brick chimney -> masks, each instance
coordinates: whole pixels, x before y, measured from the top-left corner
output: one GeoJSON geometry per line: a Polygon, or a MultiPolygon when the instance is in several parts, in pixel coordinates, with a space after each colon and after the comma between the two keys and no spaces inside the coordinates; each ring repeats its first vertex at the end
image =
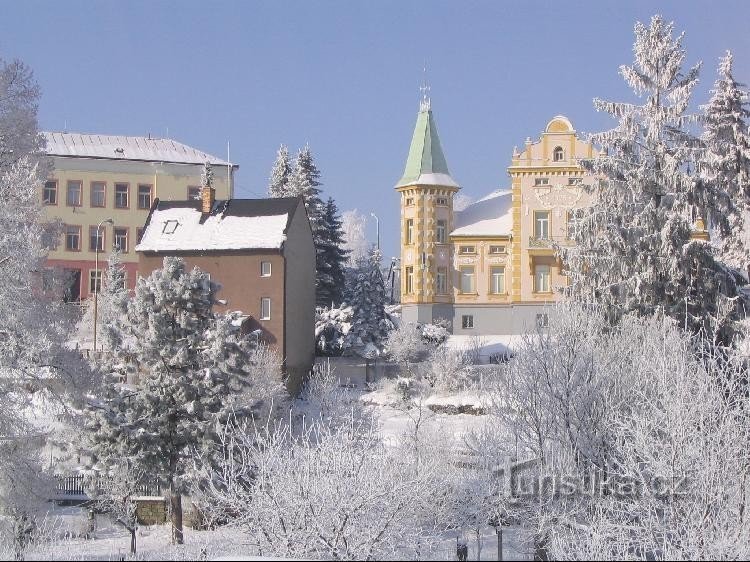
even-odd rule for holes
{"type": "Polygon", "coordinates": [[[215,201],[215,188],[208,186],[203,186],[201,194],[202,206],[202,213],[206,214],[210,213],[215,201]]]}

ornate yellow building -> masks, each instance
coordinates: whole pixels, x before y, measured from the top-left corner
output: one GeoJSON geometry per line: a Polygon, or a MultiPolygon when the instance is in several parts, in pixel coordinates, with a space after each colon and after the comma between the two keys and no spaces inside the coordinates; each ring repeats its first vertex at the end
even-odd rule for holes
{"type": "Polygon", "coordinates": [[[568,244],[568,222],[571,211],[591,203],[580,184],[592,182],[577,162],[594,155],[593,145],[578,138],[570,121],[564,116],[553,117],[538,140],[527,139],[523,151],[515,149],[509,166],[510,188],[495,191],[464,209],[454,210],[454,196],[461,189],[449,172],[428,98],[421,103],[404,173],[396,188],[400,196],[401,222],[401,297],[404,321],[425,323],[444,318],[452,322],[453,334],[510,334],[521,333],[546,320],[545,306],[559,298],[556,289],[567,282],[553,248],[553,243],[568,244]]]}

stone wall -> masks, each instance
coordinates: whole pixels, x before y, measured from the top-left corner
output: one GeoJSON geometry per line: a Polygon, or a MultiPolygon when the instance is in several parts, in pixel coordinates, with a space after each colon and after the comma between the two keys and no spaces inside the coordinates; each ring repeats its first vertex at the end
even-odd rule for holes
{"type": "Polygon", "coordinates": [[[134,498],[137,506],[136,511],[137,520],[140,525],[151,525],[162,524],[166,522],[166,515],[167,511],[165,498],[160,496],[144,496],[134,498]]]}

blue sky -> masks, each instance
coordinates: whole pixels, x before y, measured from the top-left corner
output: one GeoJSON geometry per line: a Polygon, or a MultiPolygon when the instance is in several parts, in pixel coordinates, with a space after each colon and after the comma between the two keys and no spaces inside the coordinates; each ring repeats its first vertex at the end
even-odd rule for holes
{"type": "Polygon", "coordinates": [[[168,136],[223,157],[229,139],[232,160],[240,165],[237,196],[262,197],[276,149],[283,142],[293,150],[309,142],[323,175],[324,194],[334,196],[342,210],[353,209],[379,214],[385,257],[397,253],[398,198],[392,188],[402,172],[418,106],[423,63],[427,61],[433,109],[451,173],[469,196],[477,197],[507,184],[506,168],[514,145],[522,145],[527,135],[536,138],[553,115],[566,114],[580,132],[593,132],[609,126],[608,118],[592,111],[592,97],[633,100],[618,74],[618,66],[632,62],[633,25],[659,12],[686,33],[687,62],[705,61],[695,104],[705,103],[719,57],[729,48],[735,53],[735,75],[750,83],[750,2],[502,2],[454,1],[177,2],[157,1],[38,2],[0,1],[0,57],[18,57],[31,65],[43,91],[39,118],[42,129],[100,133],[168,136]]]}

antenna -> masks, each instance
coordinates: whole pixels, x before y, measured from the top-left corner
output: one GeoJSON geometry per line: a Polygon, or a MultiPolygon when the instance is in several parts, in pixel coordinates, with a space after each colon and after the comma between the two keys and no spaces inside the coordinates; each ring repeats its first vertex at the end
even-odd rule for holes
{"type": "Polygon", "coordinates": [[[230,142],[231,141],[227,140],[227,183],[229,191],[229,199],[234,199],[233,187],[231,181],[231,174],[230,151],[230,142]]]}
{"type": "Polygon", "coordinates": [[[425,60],[423,68],[423,76],[422,85],[420,89],[422,96],[420,103],[420,112],[429,111],[431,107],[431,103],[429,95],[430,87],[427,78],[427,65],[425,60]]]}
{"type": "Polygon", "coordinates": [[[64,120],[64,125],[63,132],[66,133],[68,132],[67,119],[64,120]]]}

